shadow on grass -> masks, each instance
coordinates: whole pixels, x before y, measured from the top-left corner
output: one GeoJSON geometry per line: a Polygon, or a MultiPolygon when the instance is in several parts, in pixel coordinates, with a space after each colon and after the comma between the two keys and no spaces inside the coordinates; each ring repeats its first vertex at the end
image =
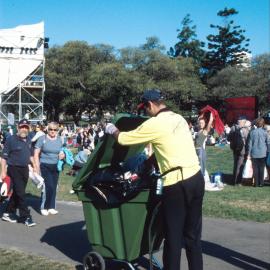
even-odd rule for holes
{"type": "Polygon", "coordinates": [[[251,270],[255,270],[270,269],[270,264],[266,262],[257,259],[238,252],[233,250],[214,243],[206,241],[202,241],[202,243],[203,253],[210,256],[215,257],[228,263],[240,269],[251,270]]]}

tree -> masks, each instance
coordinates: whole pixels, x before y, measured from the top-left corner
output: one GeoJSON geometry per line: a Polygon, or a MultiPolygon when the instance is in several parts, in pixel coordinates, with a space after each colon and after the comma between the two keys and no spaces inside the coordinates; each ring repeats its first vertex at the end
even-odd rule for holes
{"type": "Polygon", "coordinates": [[[204,45],[204,43],[200,41],[195,37],[197,37],[196,30],[196,26],[194,25],[191,26],[192,22],[193,22],[190,18],[190,14],[187,14],[184,18],[181,23],[181,29],[177,29],[178,34],[177,37],[179,40],[174,46],[174,48],[170,46],[170,49],[168,53],[171,57],[176,57],[180,56],[185,57],[189,57],[193,58],[197,63],[201,62],[202,58],[203,58],[205,53],[203,49],[204,45]]]}
{"type": "Polygon", "coordinates": [[[244,36],[245,30],[241,29],[241,27],[237,25],[234,25],[234,21],[229,18],[239,13],[233,8],[230,9],[226,8],[218,12],[217,15],[223,19],[223,26],[215,25],[211,24],[210,27],[217,30],[219,34],[211,34],[207,36],[209,52],[208,50],[204,63],[204,67],[209,71],[207,72],[211,75],[219,71],[228,66],[234,66],[243,63],[245,59],[246,53],[250,53],[247,47],[249,46],[249,39],[244,36]]]}
{"type": "Polygon", "coordinates": [[[97,64],[104,63],[111,63],[116,61],[114,56],[113,47],[104,44],[100,45],[90,46],[86,42],[78,41],[69,41],[61,47],[54,47],[48,50],[46,57],[46,75],[45,110],[46,108],[48,118],[51,119],[58,120],[59,114],[63,112],[67,115],[71,115],[76,123],[80,120],[82,113],[89,108],[89,104],[93,104],[96,100],[89,89],[83,86],[87,83],[89,74],[97,64]]]}
{"type": "Polygon", "coordinates": [[[187,109],[198,99],[202,100],[205,98],[206,90],[205,86],[201,83],[200,78],[198,73],[199,67],[192,58],[187,57],[187,58],[182,57],[172,58],[169,57],[160,50],[161,46],[149,46],[143,45],[138,48],[126,48],[121,50],[120,59],[124,66],[128,67],[132,70],[137,72],[140,76],[143,88],[143,90],[147,88],[158,88],[164,92],[167,100],[174,109],[179,111],[179,108],[183,109],[187,109]]]}
{"type": "Polygon", "coordinates": [[[156,50],[160,52],[163,52],[165,50],[165,46],[161,44],[160,45],[160,41],[159,38],[155,36],[150,36],[152,37],[147,37],[146,39],[146,43],[140,46],[140,50],[141,49],[145,51],[156,50]]]}
{"type": "Polygon", "coordinates": [[[253,74],[251,69],[243,69],[239,67],[235,66],[228,66],[217,73],[208,80],[208,88],[209,86],[208,97],[210,99],[221,99],[229,97],[251,96],[255,95],[254,87],[251,83],[253,74]]]}
{"type": "Polygon", "coordinates": [[[252,80],[251,84],[254,89],[256,95],[257,95],[259,103],[259,107],[261,111],[265,111],[269,110],[270,104],[269,95],[270,97],[270,53],[266,53],[268,54],[263,54],[253,58],[251,70],[253,75],[250,79],[251,80],[252,80]]]}

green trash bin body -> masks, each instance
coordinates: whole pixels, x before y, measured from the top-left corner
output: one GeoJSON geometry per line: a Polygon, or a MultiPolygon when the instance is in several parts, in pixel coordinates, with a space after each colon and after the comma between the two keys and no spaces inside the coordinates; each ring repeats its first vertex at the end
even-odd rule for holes
{"type": "MultiPolygon", "coordinates": [[[[94,198],[88,197],[91,195],[86,196],[83,185],[91,173],[96,167],[103,168],[108,166],[118,158],[120,162],[140,152],[144,149],[145,145],[124,146],[120,146],[111,136],[107,136],[104,141],[97,145],[96,149],[91,155],[87,163],[81,171],[73,183],[73,187],[77,194],[78,198],[82,202],[88,237],[90,243],[94,251],[96,251],[106,258],[111,258],[121,260],[132,261],[143,255],[148,253],[149,249],[148,239],[149,225],[152,215],[152,211],[157,203],[150,199],[150,190],[142,190],[133,198],[117,207],[99,207],[94,202],[94,198]]],[[[116,126],[121,130],[127,130],[135,128],[147,118],[124,114],[116,115],[115,122],[116,126]]],[[[158,250],[162,241],[162,225],[158,216],[150,234],[156,236],[152,250],[158,250]]]]}
{"type": "MultiPolygon", "coordinates": [[[[120,205],[119,207],[106,209],[97,207],[93,204],[89,198],[85,197],[84,192],[79,192],[79,199],[82,200],[83,208],[85,219],[88,239],[93,249],[102,255],[103,257],[121,260],[132,261],[149,252],[148,237],[149,221],[151,217],[151,211],[153,208],[148,209],[149,205],[148,199],[149,195],[149,190],[144,190],[131,200],[120,205]]],[[[154,250],[158,250],[161,244],[162,240],[161,226],[155,226],[153,233],[158,235],[154,245],[154,250]]]]}

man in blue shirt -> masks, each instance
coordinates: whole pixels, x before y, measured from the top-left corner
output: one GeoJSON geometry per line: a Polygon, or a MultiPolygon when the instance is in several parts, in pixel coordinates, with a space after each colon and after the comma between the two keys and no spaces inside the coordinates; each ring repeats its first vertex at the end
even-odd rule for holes
{"type": "Polygon", "coordinates": [[[29,175],[29,170],[28,166],[33,159],[33,154],[31,141],[28,137],[30,126],[28,120],[24,119],[18,122],[18,130],[17,134],[12,136],[8,137],[5,143],[2,155],[1,166],[2,167],[1,178],[4,179],[8,175],[11,179],[12,184],[13,188],[13,193],[7,205],[5,212],[2,217],[2,220],[13,223],[17,223],[16,214],[16,210],[19,209],[19,216],[18,222],[23,223],[29,227],[36,225],[33,221],[28,208],[26,204],[25,195],[25,191],[29,175]]]}

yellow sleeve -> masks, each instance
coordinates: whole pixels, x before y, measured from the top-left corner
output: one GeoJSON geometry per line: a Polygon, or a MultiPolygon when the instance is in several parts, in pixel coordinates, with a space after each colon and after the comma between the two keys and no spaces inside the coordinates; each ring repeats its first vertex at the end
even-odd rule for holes
{"type": "Polygon", "coordinates": [[[120,132],[118,138],[118,140],[119,144],[124,145],[133,145],[137,144],[153,142],[158,136],[158,132],[155,132],[155,122],[153,118],[150,118],[143,123],[134,130],[126,132],[120,132]]]}

